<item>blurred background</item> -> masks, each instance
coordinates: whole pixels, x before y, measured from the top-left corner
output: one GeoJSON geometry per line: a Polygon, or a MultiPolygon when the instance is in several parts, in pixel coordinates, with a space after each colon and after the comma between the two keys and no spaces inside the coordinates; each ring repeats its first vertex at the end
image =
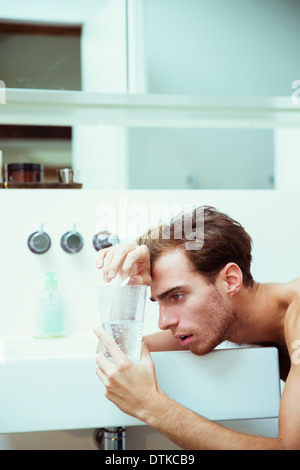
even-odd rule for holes
{"type": "MultiPolygon", "coordinates": [[[[187,0],[143,0],[137,1],[87,0],[83,6],[77,1],[72,2],[68,0],[44,2],[13,0],[2,5],[0,20],[0,79],[4,81],[7,88],[28,89],[92,91],[102,93],[133,93],[167,95],[197,95],[208,97],[229,97],[242,99],[249,97],[291,97],[291,83],[297,79],[300,35],[299,23],[300,3],[296,0],[187,0]]],[[[194,128],[129,127],[122,130],[124,137],[99,137],[103,130],[91,128],[84,131],[89,137],[83,137],[83,129],[55,125],[55,119],[52,126],[0,125],[0,147],[3,151],[3,162],[36,162],[45,164],[45,180],[51,179],[56,168],[77,165],[81,171],[84,188],[106,189],[85,167],[100,169],[110,164],[106,154],[107,140],[122,140],[117,151],[123,154],[121,168],[122,178],[110,185],[119,189],[272,189],[278,187],[276,176],[276,160],[277,142],[274,129],[258,128],[254,125],[246,128],[228,126],[226,120],[219,125],[194,128]],[[92,134],[93,148],[88,146],[92,134]]]]}

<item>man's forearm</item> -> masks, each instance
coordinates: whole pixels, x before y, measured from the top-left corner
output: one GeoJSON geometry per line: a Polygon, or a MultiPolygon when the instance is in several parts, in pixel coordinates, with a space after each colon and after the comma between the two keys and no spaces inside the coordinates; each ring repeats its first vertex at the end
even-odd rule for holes
{"type": "Polygon", "coordinates": [[[137,363],[128,360],[110,335],[102,328],[95,332],[104,345],[112,353],[113,363],[102,353],[97,356],[97,374],[106,387],[106,397],[111,401],[122,411],[141,420],[165,435],[180,447],[184,449],[197,450],[209,450],[284,449],[285,447],[280,439],[273,439],[248,435],[236,432],[209,421],[199,415],[177,403],[166,395],[160,388],[157,382],[154,365],[149,351],[145,344],[142,345],[141,361],[137,363]]]}
{"type": "Polygon", "coordinates": [[[150,404],[148,410],[140,417],[145,423],[167,436],[170,440],[183,449],[190,450],[268,450],[284,449],[283,443],[278,439],[260,437],[239,433],[219,425],[206,419],[186,408],[178,404],[163,393],[160,393],[157,399],[150,404]]]}
{"type": "Polygon", "coordinates": [[[160,331],[143,337],[143,340],[147,343],[148,347],[151,352],[158,351],[170,351],[185,350],[189,348],[182,348],[178,340],[173,337],[172,332],[168,330],[166,331],[160,331]]]}

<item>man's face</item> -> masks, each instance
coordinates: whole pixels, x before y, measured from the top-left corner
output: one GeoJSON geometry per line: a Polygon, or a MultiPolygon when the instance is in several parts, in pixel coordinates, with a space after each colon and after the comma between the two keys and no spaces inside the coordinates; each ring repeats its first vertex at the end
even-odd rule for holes
{"type": "Polygon", "coordinates": [[[209,285],[204,276],[196,272],[192,264],[186,255],[184,249],[169,250],[154,262],[152,268],[151,299],[160,303],[159,315],[159,328],[165,330],[169,329],[182,346],[189,349],[194,353],[200,355],[208,353],[225,340],[233,320],[233,315],[215,286],[209,285]]]}

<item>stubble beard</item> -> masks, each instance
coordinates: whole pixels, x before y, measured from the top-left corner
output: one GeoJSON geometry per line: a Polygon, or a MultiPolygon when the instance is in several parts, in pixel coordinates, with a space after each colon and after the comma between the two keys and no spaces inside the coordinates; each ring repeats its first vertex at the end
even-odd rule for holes
{"type": "Polygon", "coordinates": [[[228,340],[232,335],[232,330],[238,328],[238,320],[236,312],[224,304],[224,300],[214,284],[212,284],[210,296],[211,300],[207,313],[207,323],[206,328],[207,334],[201,343],[195,346],[195,351],[192,346],[190,351],[197,355],[204,355],[210,352],[223,342],[228,340]]]}

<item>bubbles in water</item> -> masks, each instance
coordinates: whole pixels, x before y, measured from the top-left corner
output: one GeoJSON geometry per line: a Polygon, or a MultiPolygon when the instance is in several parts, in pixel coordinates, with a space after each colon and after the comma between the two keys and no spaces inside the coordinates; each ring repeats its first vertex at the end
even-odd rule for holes
{"type": "MultiPolygon", "coordinates": [[[[140,359],[142,339],[143,329],[143,322],[127,321],[119,321],[117,322],[103,322],[102,327],[113,337],[117,344],[128,358],[137,363],[140,359]]],[[[106,352],[107,357],[111,357],[107,351],[106,352]]]]}

